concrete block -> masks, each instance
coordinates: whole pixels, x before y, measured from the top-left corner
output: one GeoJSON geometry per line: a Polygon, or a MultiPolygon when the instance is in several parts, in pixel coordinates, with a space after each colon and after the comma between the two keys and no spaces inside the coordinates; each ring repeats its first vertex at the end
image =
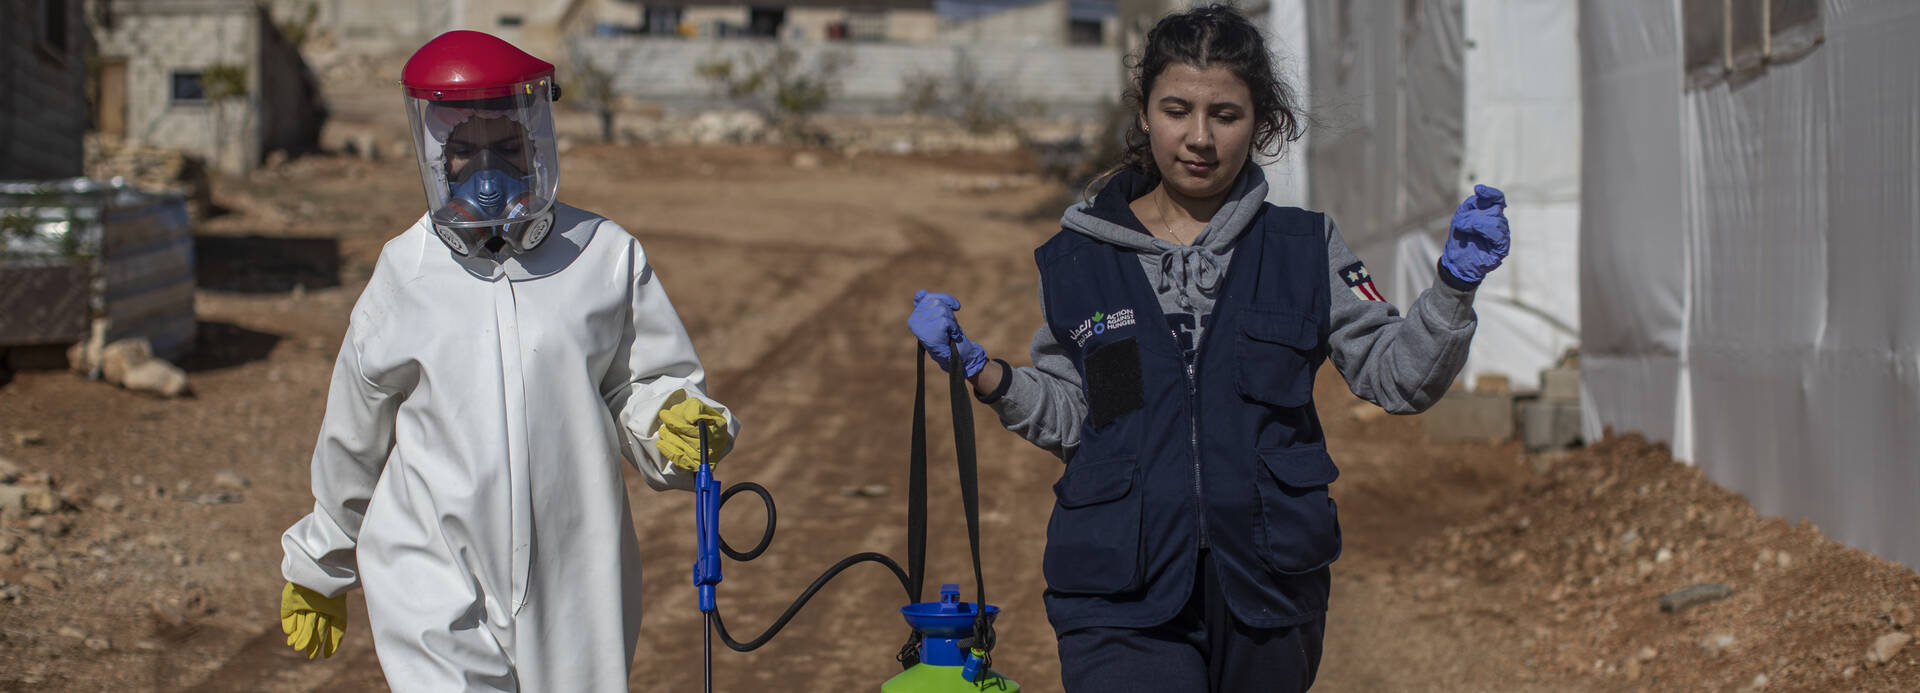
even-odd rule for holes
{"type": "Polygon", "coordinates": [[[1552,401],[1543,398],[1519,403],[1520,435],[1528,450],[1556,450],[1569,447],[1580,442],[1582,431],[1580,406],[1577,401],[1552,401]]]}
{"type": "Polygon", "coordinates": [[[1545,401],[1570,402],[1578,402],[1580,397],[1580,371],[1576,368],[1561,367],[1543,370],[1541,374],[1541,385],[1540,398],[1545,401]]]}
{"type": "Polygon", "coordinates": [[[1512,438],[1515,431],[1514,399],[1510,394],[1465,393],[1456,391],[1449,394],[1421,416],[1422,431],[1428,439],[1436,441],[1504,441],[1512,438]]]}

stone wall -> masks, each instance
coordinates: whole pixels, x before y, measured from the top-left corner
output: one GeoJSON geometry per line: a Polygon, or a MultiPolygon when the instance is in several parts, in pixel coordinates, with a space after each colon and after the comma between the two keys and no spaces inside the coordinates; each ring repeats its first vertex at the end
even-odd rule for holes
{"type": "Polygon", "coordinates": [[[259,11],[249,2],[192,4],[178,3],[144,6],[136,13],[131,5],[116,3],[121,9],[110,26],[95,26],[100,55],[126,59],[127,139],[147,145],[175,149],[203,156],[221,170],[247,172],[261,157],[257,101],[260,91],[256,59],[259,54],[259,11]],[[176,101],[171,97],[174,73],[200,71],[217,64],[247,66],[249,95],[215,106],[204,101],[176,101]]]}
{"type": "MultiPolygon", "coordinates": [[[[919,74],[951,75],[960,60],[966,59],[1011,100],[1039,105],[1048,115],[1087,116],[1097,114],[1103,104],[1117,100],[1120,90],[1119,53],[1112,48],[1051,46],[1023,47],[1017,50],[996,50],[991,46],[959,45],[831,44],[791,43],[803,64],[813,65],[824,52],[842,51],[852,60],[842,73],[841,86],[828,110],[846,113],[900,113],[905,107],[901,98],[908,79],[919,74]]],[[[745,40],[691,40],[645,37],[583,38],[574,46],[582,58],[613,73],[615,90],[626,97],[659,103],[676,110],[697,110],[726,106],[725,100],[714,96],[712,85],[695,75],[695,65],[707,60],[742,57],[753,52],[772,53],[774,42],[745,40]]]]}
{"type": "Polygon", "coordinates": [[[133,145],[177,150],[205,159],[215,168],[237,174],[253,170],[269,150],[306,151],[314,148],[324,114],[316,80],[299,53],[276,29],[266,9],[247,0],[171,0],[145,3],[114,2],[112,13],[91,18],[101,58],[125,60],[126,140],[133,145]],[[174,99],[174,78],[180,73],[204,72],[215,65],[235,65],[245,70],[245,94],[216,104],[206,100],[174,99]]]}

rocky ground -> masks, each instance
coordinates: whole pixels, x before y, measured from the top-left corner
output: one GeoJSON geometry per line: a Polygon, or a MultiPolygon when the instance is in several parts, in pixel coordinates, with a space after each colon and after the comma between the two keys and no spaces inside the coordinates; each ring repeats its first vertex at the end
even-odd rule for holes
{"type": "MultiPolygon", "coordinates": [[[[306,465],[347,314],[385,241],[420,214],[418,178],[404,161],[321,155],[278,162],[246,179],[213,178],[214,216],[197,224],[199,348],[180,364],[192,378],[192,397],[160,400],[54,370],[0,375],[0,690],[382,691],[361,597],[340,655],[313,663],[284,648],[277,621],[279,533],[311,507],[306,465]]],[[[1334,487],[1347,537],[1336,577],[1320,690],[1567,691],[1658,690],[1920,690],[1920,646],[1909,645],[1920,582],[1914,571],[1832,543],[1811,526],[1767,517],[1651,444],[1627,435],[1563,453],[1529,455],[1514,444],[1436,444],[1422,439],[1418,417],[1384,417],[1353,398],[1329,369],[1316,398],[1343,474],[1334,487]],[[1723,598],[1667,612],[1661,596],[1699,585],[1724,585],[1723,598]]],[[[620,221],[645,244],[710,369],[714,394],[739,410],[749,427],[721,477],[764,483],[782,505],[774,547],[758,562],[728,565],[720,604],[737,639],[756,634],[828,564],[859,550],[904,554],[905,472],[914,348],[902,324],[914,289],[941,288],[963,297],[969,335],[1017,363],[1038,320],[1031,249],[1050,234],[1068,192],[1026,154],[905,155],[763,146],[580,145],[566,154],[563,198],[620,221]]],[[[1039,558],[1058,462],[995,427],[979,406],[983,540],[990,597],[1004,608],[996,666],[1033,691],[1058,690],[1058,664],[1039,601],[1039,558]]],[[[882,569],[862,565],[831,584],[773,643],[754,653],[715,652],[717,691],[871,689],[897,671],[900,588],[882,569]]],[[[652,493],[628,478],[646,566],[646,616],[633,690],[698,690],[701,622],[686,575],[693,551],[690,495],[652,493]]],[[[930,580],[967,583],[970,572],[957,492],[935,485],[930,580]]],[[[724,512],[727,536],[744,545],[757,531],[761,512],[745,498],[724,512]]],[[[934,387],[934,460],[951,460],[942,388],[934,387]]]]}

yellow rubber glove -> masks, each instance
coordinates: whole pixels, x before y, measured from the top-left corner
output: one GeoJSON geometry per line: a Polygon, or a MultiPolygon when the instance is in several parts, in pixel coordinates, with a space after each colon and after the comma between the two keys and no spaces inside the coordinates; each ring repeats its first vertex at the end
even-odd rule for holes
{"type": "Polygon", "coordinates": [[[700,461],[699,448],[699,421],[708,422],[708,446],[709,462],[716,465],[731,445],[731,436],[725,416],[702,400],[682,393],[675,394],[684,399],[660,410],[658,417],[658,434],[657,449],[675,466],[691,471],[697,470],[700,461]]]}
{"type": "Polygon", "coordinates": [[[288,636],[287,644],[294,649],[305,652],[310,659],[317,657],[329,658],[337,651],[348,623],[348,614],[344,596],[329,598],[305,587],[288,582],[282,592],[281,619],[283,630],[288,636]]]}

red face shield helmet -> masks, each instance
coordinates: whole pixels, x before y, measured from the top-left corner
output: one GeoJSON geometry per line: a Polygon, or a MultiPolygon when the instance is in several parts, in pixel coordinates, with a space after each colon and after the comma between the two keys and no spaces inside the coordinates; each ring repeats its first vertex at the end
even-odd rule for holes
{"type": "Polygon", "coordinates": [[[455,254],[475,257],[491,252],[527,252],[540,244],[551,229],[553,205],[559,179],[551,103],[558,95],[553,65],[530,55],[494,36],[473,31],[453,31],[438,36],[420,48],[404,65],[401,80],[417,159],[435,233],[455,254]]]}

